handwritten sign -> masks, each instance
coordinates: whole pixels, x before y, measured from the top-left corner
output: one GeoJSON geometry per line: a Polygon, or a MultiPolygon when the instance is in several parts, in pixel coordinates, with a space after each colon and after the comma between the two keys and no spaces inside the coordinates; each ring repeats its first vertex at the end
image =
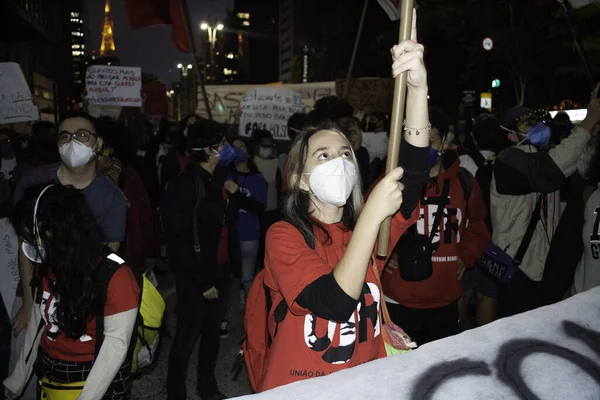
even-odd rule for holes
{"type": "MultiPolygon", "coordinates": [[[[376,111],[391,112],[393,100],[394,86],[394,79],[388,78],[354,78],[350,80],[348,93],[345,100],[353,106],[356,115],[362,115],[376,111]]],[[[345,79],[336,80],[336,91],[338,94],[343,93],[346,83],[345,79]]]]}
{"type": "Polygon", "coordinates": [[[31,92],[24,77],[23,73],[19,65],[11,62],[0,63],[0,124],[7,124],[39,120],[39,114],[37,106],[33,105],[31,92]]]}
{"type": "Polygon", "coordinates": [[[1,242],[0,247],[0,292],[5,305],[9,313],[12,309],[16,294],[16,290],[20,281],[18,262],[18,241],[16,233],[10,223],[9,218],[0,219],[0,238],[1,242]]]}
{"type": "Polygon", "coordinates": [[[241,111],[239,129],[240,136],[250,136],[255,129],[264,129],[270,131],[275,139],[284,140],[290,140],[287,131],[287,121],[294,113],[302,111],[302,97],[300,93],[284,89],[264,87],[253,89],[244,96],[241,106],[241,111]]]}
{"type": "Polygon", "coordinates": [[[87,69],[86,79],[87,99],[89,103],[105,106],[142,107],[141,89],[142,85],[141,74],[141,68],[137,67],[122,67],[101,65],[91,66],[87,69]]]}
{"type": "MultiPolygon", "coordinates": [[[[291,90],[301,94],[302,102],[302,111],[306,113],[310,112],[313,108],[316,101],[323,97],[335,94],[335,82],[313,82],[315,83],[297,84],[275,84],[256,86],[258,85],[210,85],[206,86],[206,92],[208,100],[208,106],[212,113],[214,120],[221,123],[236,124],[240,124],[241,109],[241,105],[246,94],[256,88],[274,88],[291,90]]],[[[207,119],[206,105],[202,91],[198,88],[198,105],[197,114],[207,119]]]]}

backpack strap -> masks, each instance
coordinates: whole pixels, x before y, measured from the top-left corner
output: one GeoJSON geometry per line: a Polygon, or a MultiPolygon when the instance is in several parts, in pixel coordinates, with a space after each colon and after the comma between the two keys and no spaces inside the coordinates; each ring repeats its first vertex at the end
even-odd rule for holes
{"type": "Polygon", "coordinates": [[[458,177],[463,191],[466,204],[465,211],[465,217],[468,218],[468,206],[470,198],[471,193],[473,188],[472,176],[470,172],[464,168],[460,167],[458,173],[458,177]]]}
{"type": "Polygon", "coordinates": [[[108,288],[111,280],[114,274],[121,266],[125,264],[124,260],[112,252],[105,258],[112,262],[104,264],[100,264],[96,269],[97,271],[95,278],[94,287],[95,292],[100,296],[99,301],[100,308],[96,317],[96,337],[94,357],[96,358],[100,351],[104,338],[104,309],[106,304],[108,288]]]}
{"type": "Polygon", "coordinates": [[[201,250],[199,229],[198,224],[198,213],[201,201],[206,198],[206,192],[204,183],[199,176],[194,176],[195,183],[196,199],[193,211],[193,223],[194,245],[194,252],[199,260],[201,256],[201,250]]]}

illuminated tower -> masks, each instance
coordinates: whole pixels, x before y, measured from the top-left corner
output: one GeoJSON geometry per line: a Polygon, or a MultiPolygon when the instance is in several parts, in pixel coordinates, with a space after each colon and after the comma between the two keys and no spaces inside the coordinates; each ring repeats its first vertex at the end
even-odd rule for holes
{"type": "Polygon", "coordinates": [[[113,33],[114,33],[114,23],[112,17],[110,13],[110,0],[106,0],[105,7],[105,14],[100,53],[100,57],[110,57],[114,56],[115,48],[113,33]]]}

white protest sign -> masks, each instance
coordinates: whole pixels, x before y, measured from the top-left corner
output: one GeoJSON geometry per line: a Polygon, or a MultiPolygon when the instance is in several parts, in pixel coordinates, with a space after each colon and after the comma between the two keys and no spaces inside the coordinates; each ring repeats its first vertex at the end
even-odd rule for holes
{"type": "MultiPolygon", "coordinates": [[[[218,123],[238,124],[241,113],[241,104],[246,93],[256,88],[275,88],[292,90],[301,94],[303,103],[303,110],[306,114],[311,111],[316,101],[323,97],[335,94],[335,82],[314,82],[302,84],[280,84],[258,85],[206,85],[206,92],[208,103],[213,119],[218,123]]],[[[208,118],[208,114],[206,110],[206,103],[201,88],[198,89],[197,105],[198,103],[197,114],[202,117],[208,118]]]]}
{"type": "Polygon", "coordinates": [[[29,88],[19,65],[11,62],[0,63],[0,124],[7,124],[39,120],[39,115],[38,108],[33,104],[31,92],[29,88]]]}
{"type": "Polygon", "coordinates": [[[303,108],[302,95],[297,92],[281,88],[269,87],[254,88],[246,94],[242,101],[239,128],[239,134],[242,136],[250,136],[255,129],[264,129],[270,131],[275,139],[284,140],[290,140],[287,131],[287,121],[295,112],[302,112],[303,108]]]}
{"type": "Polygon", "coordinates": [[[95,104],[88,104],[88,113],[95,118],[108,117],[113,120],[118,120],[121,113],[122,107],[116,106],[102,106],[95,104]]]}
{"type": "Polygon", "coordinates": [[[0,249],[0,292],[7,310],[10,313],[12,309],[20,279],[17,255],[18,255],[18,239],[15,231],[10,223],[9,218],[0,219],[0,238],[2,242],[0,249]]]}
{"type": "Polygon", "coordinates": [[[89,103],[105,106],[142,107],[141,89],[142,87],[141,68],[137,67],[122,67],[102,65],[91,66],[87,69],[86,82],[87,99],[89,103]]]}

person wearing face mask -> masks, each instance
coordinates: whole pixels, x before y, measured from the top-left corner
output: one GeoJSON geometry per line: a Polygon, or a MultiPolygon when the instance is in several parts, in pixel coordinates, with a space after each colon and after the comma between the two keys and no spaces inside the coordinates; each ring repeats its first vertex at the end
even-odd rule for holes
{"type": "Polygon", "coordinates": [[[227,168],[235,161],[236,151],[226,140],[224,127],[217,122],[205,120],[188,126],[187,147],[192,160],[181,174],[169,183],[162,210],[164,223],[168,223],[172,238],[168,244],[170,261],[175,274],[178,303],[176,334],[170,351],[167,378],[168,400],[182,400],[187,398],[186,379],[190,355],[200,335],[197,374],[198,393],[203,400],[225,398],[218,388],[214,370],[219,351],[221,322],[224,315],[231,288],[229,248],[237,238],[235,215],[243,194],[238,185],[233,180],[223,180],[227,175],[227,168]]]}
{"type": "MultiPolygon", "coordinates": [[[[97,156],[103,147],[103,141],[99,135],[94,118],[85,113],[77,112],[66,117],[59,126],[57,138],[57,144],[61,162],[45,165],[26,171],[17,185],[13,199],[15,204],[23,198],[27,189],[33,186],[45,183],[55,183],[81,190],[103,234],[105,243],[114,251],[118,251],[121,243],[125,237],[125,225],[126,207],[123,193],[103,175],[97,172],[97,156]]],[[[33,275],[33,265],[21,250],[19,256],[19,265],[22,293],[17,295],[22,299],[22,306],[16,315],[13,327],[16,335],[26,327],[33,303],[30,283],[33,275]]]]}
{"type": "MultiPolygon", "coordinates": [[[[401,148],[400,162],[404,168],[396,168],[382,179],[363,206],[357,161],[349,141],[333,124],[326,124],[306,130],[295,139],[288,157],[288,190],[282,208],[283,220],[274,224],[268,231],[264,271],[254,285],[263,285],[268,290],[275,311],[283,305],[286,311],[284,320],[275,320],[276,311],[269,312],[268,329],[273,341],[266,356],[263,381],[256,390],[262,391],[303,379],[325,375],[386,356],[379,313],[382,295],[373,264],[377,235],[381,222],[388,217],[393,217],[390,238],[390,251],[406,229],[417,220],[418,198],[423,184],[427,179],[427,155],[429,142],[426,71],[423,62],[423,46],[408,40],[392,49],[394,76],[409,69],[405,141],[401,148]]],[[[382,264],[377,260],[381,272],[382,264]]]]}
{"type": "Polygon", "coordinates": [[[264,241],[268,228],[274,223],[279,220],[280,215],[279,208],[279,202],[281,194],[282,182],[281,180],[282,176],[279,166],[279,161],[274,155],[274,147],[273,136],[269,131],[263,130],[255,130],[252,134],[252,139],[257,150],[256,155],[252,158],[259,171],[264,177],[267,183],[267,198],[264,212],[260,214],[261,234],[261,244],[259,250],[258,267],[262,269],[264,254],[264,241]]]}
{"type": "Polygon", "coordinates": [[[256,263],[261,236],[259,217],[265,206],[267,194],[267,184],[264,178],[253,161],[254,152],[252,141],[242,137],[235,138],[232,144],[235,150],[235,172],[240,192],[245,203],[241,204],[237,217],[237,227],[240,250],[241,289],[240,298],[241,304],[245,307],[245,302],[256,272],[256,263]]]}
{"type": "Polygon", "coordinates": [[[534,225],[529,244],[518,268],[509,283],[497,283],[498,309],[500,316],[509,316],[534,309],[542,305],[542,285],[547,255],[560,218],[560,199],[559,190],[569,176],[576,172],[578,161],[592,136],[593,128],[600,119],[600,106],[597,95],[599,84],[592,93],[586,118],[573,130],[572,134],[558,145],[548,149],[551,132],[549,127],[537,121],[532,111],[522,106],[508,110],[502,119],[502,124],[508,138],[514,145],[499,153],[495,161],[490,200],[493,231],[493,243],[511,257],[515,257],[531,220],[540,220],[534,225]]]}
{"type": "Polygon", "coordinates": [[[460,167],[459,157],[455,151],[447,150],[446,138],[449,122],[443,110],[432,106],[429,111],[431,124],[429,158],[430,180],[421,194],[420,219],[399,242],[388,262],[382,280],[382,284],[388,309],[392,320],[404,329],[408,335],[420,345],[458,333],[458,300],[462,293],[462,281],[465,271],[472,268],[483,252],[490,239],[484,220],[487,214],[479,187],[472,175],[460,167]],[[418,265],[423,273],[414,274],[412,265],[418,265]]]}

